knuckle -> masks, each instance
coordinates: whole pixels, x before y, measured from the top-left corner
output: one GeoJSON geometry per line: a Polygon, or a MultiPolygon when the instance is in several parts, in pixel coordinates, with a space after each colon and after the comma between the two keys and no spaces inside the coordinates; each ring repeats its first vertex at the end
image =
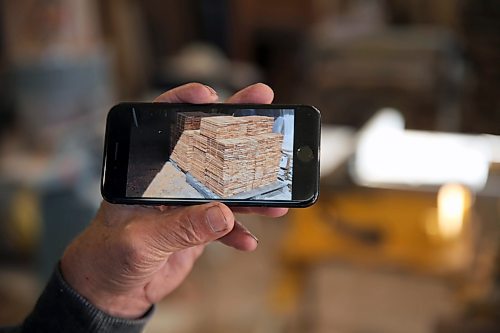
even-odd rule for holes
{"type": "Polygon", "coordinates": [[[166,223],[159,224],[154,235],[151,235],[146,242],[151,245],[154,251],[166,254],[182,249],[187,248],[205,243],[204,230],[199,220],[197,220],[195,214],[189,214],[189,212],[184,212],[181,214],[174,214],[170,215],[166,223]]]}
{"type": "Polygon", "coordinates": [[[140,232],[137,228],[132,225],[128,225],[125,229],[117,248],[119,252],[119,259],[122,264],[123,270],[128,273],[134,273],[142,271],[151,265],[151,256],[140,232]]]}
{"type": "Polygon", "coordinates": [[[196,245],[200,244],[204,242],[203,231],[200,225],[197,221],[191,214],[187,213],[188,214],[183,214],[179,220],[179,229],[180,237],[184,243],[181,245],[189,246],[196,245]]]}

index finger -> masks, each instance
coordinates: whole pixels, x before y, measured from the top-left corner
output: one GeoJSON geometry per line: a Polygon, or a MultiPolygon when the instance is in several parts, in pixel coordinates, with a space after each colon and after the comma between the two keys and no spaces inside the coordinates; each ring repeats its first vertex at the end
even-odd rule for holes
{"type": "Polygon", "coordinates": [[[232,103],[236,104],[241,103],[269,104],[273,102],[274,96],[274,92],[270,87],[265,84],[261,83],[256,83],[245,88],[237,92],[227,100],[227,103],[232,103]]]}
{"type": "Polygon", "coordinates": [[[195,104],[208,103],[212,103],[217,102],[218,96],[216,92],[211,87],[204,85],[200,83],[190,83],[183,85],[167,91],[156,98],[154,102],[181,103],[191,103],[195,104]]]}

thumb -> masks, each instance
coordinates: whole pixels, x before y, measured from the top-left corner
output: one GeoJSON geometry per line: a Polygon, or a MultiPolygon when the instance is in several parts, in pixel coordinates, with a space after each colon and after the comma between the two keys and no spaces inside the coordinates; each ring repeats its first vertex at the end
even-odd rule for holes
{"type": "Polygon", "coordinates": [[[199,245],[205,244],[218,239],[231,231],[234,226],[234,216],[231,210],[225,205],[221,203],[215,202],[202,205],[185,207],[178,208],[167,212],[158,226],[158,236],[161,241],[161,247],[168,252],[173,252],[199,245]]]}

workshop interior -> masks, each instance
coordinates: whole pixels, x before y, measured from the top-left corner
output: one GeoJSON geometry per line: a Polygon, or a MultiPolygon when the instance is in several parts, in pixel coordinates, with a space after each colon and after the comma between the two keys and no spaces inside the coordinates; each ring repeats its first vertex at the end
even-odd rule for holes
{"type": "MultiPolygon", "coordinates": [[[[0,326],[18,323],[29,313],[67,244],[90,222],[102,199],[99,190],[106,114],[118,101],[150,101],[167,89],[195,80],[212,86],[223,100],[239,89],[256,82],[263,82],[275,89],[275,103],[315,105],[322,113],[320,197],[316,204],[306,209],[293,209],[278,221],[256,216],[240,216],[241,221],[260,238],[257,251],[245,254],[217,243],[210,244],[184,284],[158,304],[146,332],[340,333],[500,333],[500,2],[495,0],[164,0],[19,0],[0,2],[0,326]]],[[[276,164],[273,175],[281,174],[283,183],[291,165],[276,164]]]]}

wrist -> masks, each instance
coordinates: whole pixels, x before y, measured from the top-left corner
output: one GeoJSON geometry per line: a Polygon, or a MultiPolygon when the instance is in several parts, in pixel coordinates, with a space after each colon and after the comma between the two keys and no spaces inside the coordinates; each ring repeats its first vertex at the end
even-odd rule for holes
{"type": "Polygon", "coordinates": [[[87,296],[81,295],[84,297],[93,305],[100,310],[111,316],[126,319],[137,319],[142,318],[151,308],[153,305],[145,301],[141,301],[130,295],[116,295],[99,291],[94,293],[90,292],[87,296]]]}
{"type": "Polygon", "coordinates": [[[137,319],[143,317],[153,305],[145,299],[142,292],[142,287],[135,290],[129,290],[120,292],[111,290],[105,286],[106,283],[99,282],[99,278],[97,273],[92,273],[92,270],[72,263],[79,261],[73,261],[65,254],[60,263],[60,270],[63,280],[73,289],[90,303],[98,309],[111,316],[126,319],[137,319]]]}
{"type": "Polygon", "coordinates": [[[112,316],[100,310],[83,297],[63,279],[61,272],[61,265],[58,265],[37,301],[32,311],[25,319],[20,329],[25,332],[118,332],[139,333],[144,331],[144,327],[152,317],[154,312],[154,306],[140,318],[131,320],[129,319],[112,316]]]}

